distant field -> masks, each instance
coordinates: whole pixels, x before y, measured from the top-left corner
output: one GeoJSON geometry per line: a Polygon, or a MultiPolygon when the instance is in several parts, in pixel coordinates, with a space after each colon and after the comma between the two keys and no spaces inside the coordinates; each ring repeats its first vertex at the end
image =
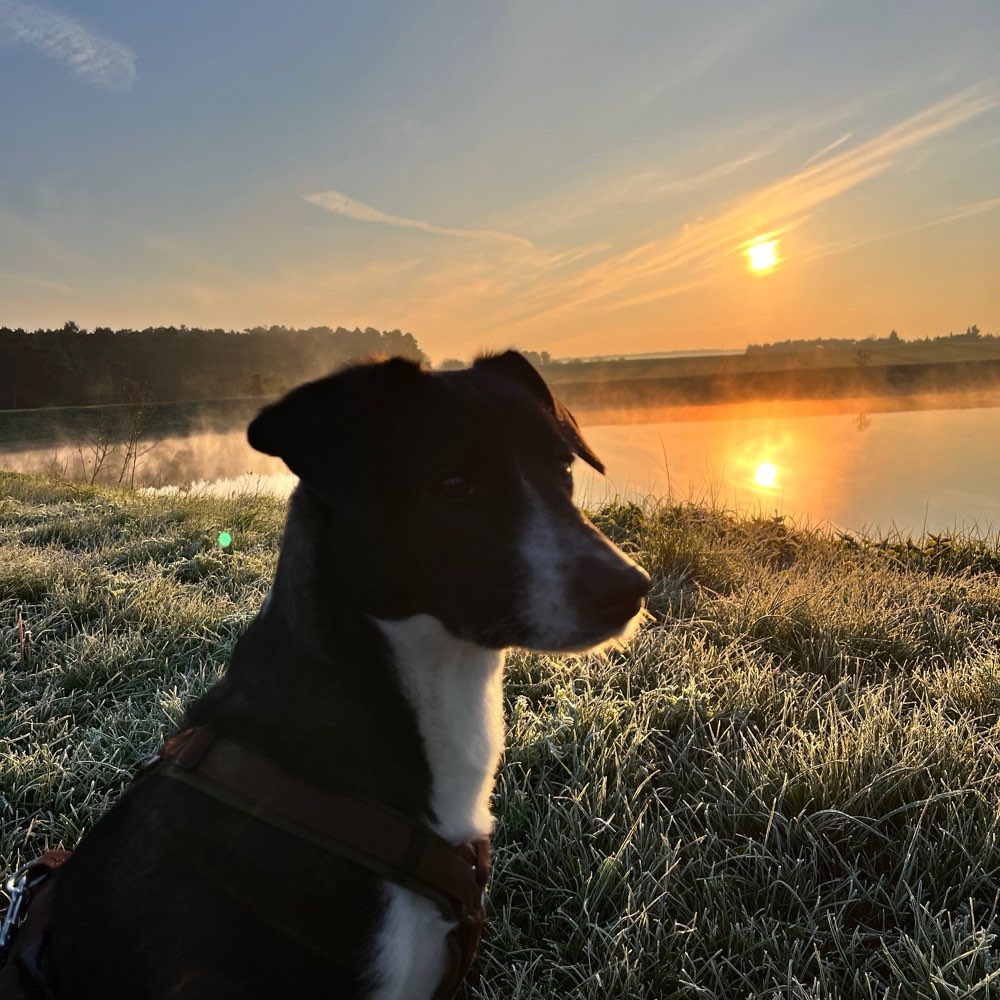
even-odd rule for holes
{"type": "Polygon", "coordinates": [[[675,357],[563,362],[546,365],[543,370],[546,379],[553,383],[709,376],[792,370],[812,370],[884,366],[963,362],[1000,361],[1000,339],[979,341],[935,342],[925,344],[900,341],[895,344],[860,344],[855,347],[819,347],[807,350],[760,350],[746,353],[675,357]]]}
{"type": "MultiPolygon", "coordinates": [[[[696,504],[612,504],[594,512],[596,524],[653,574],[649,620],[629,647],[600,658],[513,654],[506,689],[508,744],[497,782],[495,859],[484,942],[465,996],[474,1000],[748,1000],[987,1000],[1000,994],[1000,541],[964,535],[872,539],[798,528],[783,518],[751,518],[696,504]]],[[[59,843],[71,847],[117,797],[129,774],[183,718],[184,706],[218,678],[238,636],[259,606],[274,570],[284,505],[267,497],[148,496],[0,473],[0,701],[0,870],[59,843]],[[235,538],[231,555],[220,552],[214,539],[223,527],[235,538]]]]}

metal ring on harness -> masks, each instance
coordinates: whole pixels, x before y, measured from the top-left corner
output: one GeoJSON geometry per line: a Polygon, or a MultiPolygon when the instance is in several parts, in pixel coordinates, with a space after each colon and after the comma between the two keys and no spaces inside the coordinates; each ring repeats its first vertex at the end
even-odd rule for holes
{"type": "Polygon", "coordinates": [[[60,848],[55,848],[47,851],[39,857],[25,864],[9,877],[4,884],[4,891],[8,898],[8,904],[0,928],[0,966],[3,965],[6,955],[18,928],[24,921],[27,915],[27,907],[33,892],[69,858],[71,852],[60,848]]]}

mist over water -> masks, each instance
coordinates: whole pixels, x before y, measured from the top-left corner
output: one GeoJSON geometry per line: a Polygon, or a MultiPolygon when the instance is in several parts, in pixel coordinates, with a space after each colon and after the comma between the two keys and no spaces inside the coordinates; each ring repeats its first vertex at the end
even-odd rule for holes
{"type": "MultiPolygon", "coordinates": [[[[244,491],[258,491],[288,495],[297,481],[280,459],[259,453],[248,445],[245,429],[226,432],[207,432],[182,436],[167,436],[142,442],[136,466],[135,486],[164,491],[197,490],[224,495],[244,491]]],[[[0,452],[0,468],[20,472],[40,472],[75,481],[90,481],[94,465],[94,452],[85,444],[81,446],[62,445],[0,452]]],[[[119,481],[123,462],[123,452],[120,446],[107,455],[95,480],[99,484],[113,484],[119,481]]]]}
{"type": "MultiPolygon", "coordinates": [[[[602,478],[579,461],[574,467],[577,501],[586,508],[614,497],[706,501],[762,516],[788,515],[801,524],[828,524],[842,530],[911,534],[970,528],[982,534],[1000,529],[1000,464],[997,453],[1000,399],[958,397],[902,401],[881,399],[756,403],[577,413],[587,440],[604,461],[609,473],[602,478]]],[[[242,427],[237,430],[168,437],[143,442],[144,453],[137,462],[135,485],[165,491],[179,488],[225,495],[245,491],[288,495],[297,481],[280,460],[251,450],[242,427]]],[[[88,481],[93,466],[87,447],[63,446],[0,452],[0,467],[17,471],[44,471],[66,479],[88,481]]],[[[122,459],[120,450],[107,456],[97,482],[118,481],[122,459]]]]}

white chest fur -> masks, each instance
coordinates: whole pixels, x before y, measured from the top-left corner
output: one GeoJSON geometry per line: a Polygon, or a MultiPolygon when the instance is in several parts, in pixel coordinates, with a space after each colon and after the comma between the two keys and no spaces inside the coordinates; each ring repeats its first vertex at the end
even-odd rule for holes
{"type": "MultiPolygon", "coordinates": [[[[434,831],[455,845],[488,834],[493,826],[488,803],[503,742],[502,671],[504,652],[483,648],[451,636],[437,618],[419,614],[408,619],[376,622],[392,648],[403,692],[413,706],[432,777],[431,805],[435,818],[434,831]]],[[[374,975],[376,1000],[418,1000],[431,995],[443,972],[446,957],[445,938],[450,926],[428,900],[396,885],[386,883],[388,909],[376,945],[374,975]]]]}

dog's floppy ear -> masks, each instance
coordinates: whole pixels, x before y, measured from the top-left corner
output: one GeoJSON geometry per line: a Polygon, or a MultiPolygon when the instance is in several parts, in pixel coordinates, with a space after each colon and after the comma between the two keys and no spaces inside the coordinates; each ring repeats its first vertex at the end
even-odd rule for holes
{"type": "Polygon", "coordinates": [[[401,358],[393,358],[388,361],[351,366],[326,377],[297,387],[276,402],[265,407],[249,425],[247,435],[250,446],[263,453],[282,458],[291,471],[332,501],[340,503],[354,499],[363,488],[372,465],[369,458],[378,438],[384,437],[397,416],[397,406],[404,405],[409,392],[415,391],[428,376],[417,363],[401,358]]]}
{"type": "Polygon", "coordinates": [[[531,394],[554,415],[564,439],[573,452],[603,475],[606,467],[584,440],[577,423],[569,409],[553,396],[544,379],[526,358],[517,351],[509,350],[501,354],[484,356],[475,360],[473,367],[485,367],[515,382],[531,394]]]}

